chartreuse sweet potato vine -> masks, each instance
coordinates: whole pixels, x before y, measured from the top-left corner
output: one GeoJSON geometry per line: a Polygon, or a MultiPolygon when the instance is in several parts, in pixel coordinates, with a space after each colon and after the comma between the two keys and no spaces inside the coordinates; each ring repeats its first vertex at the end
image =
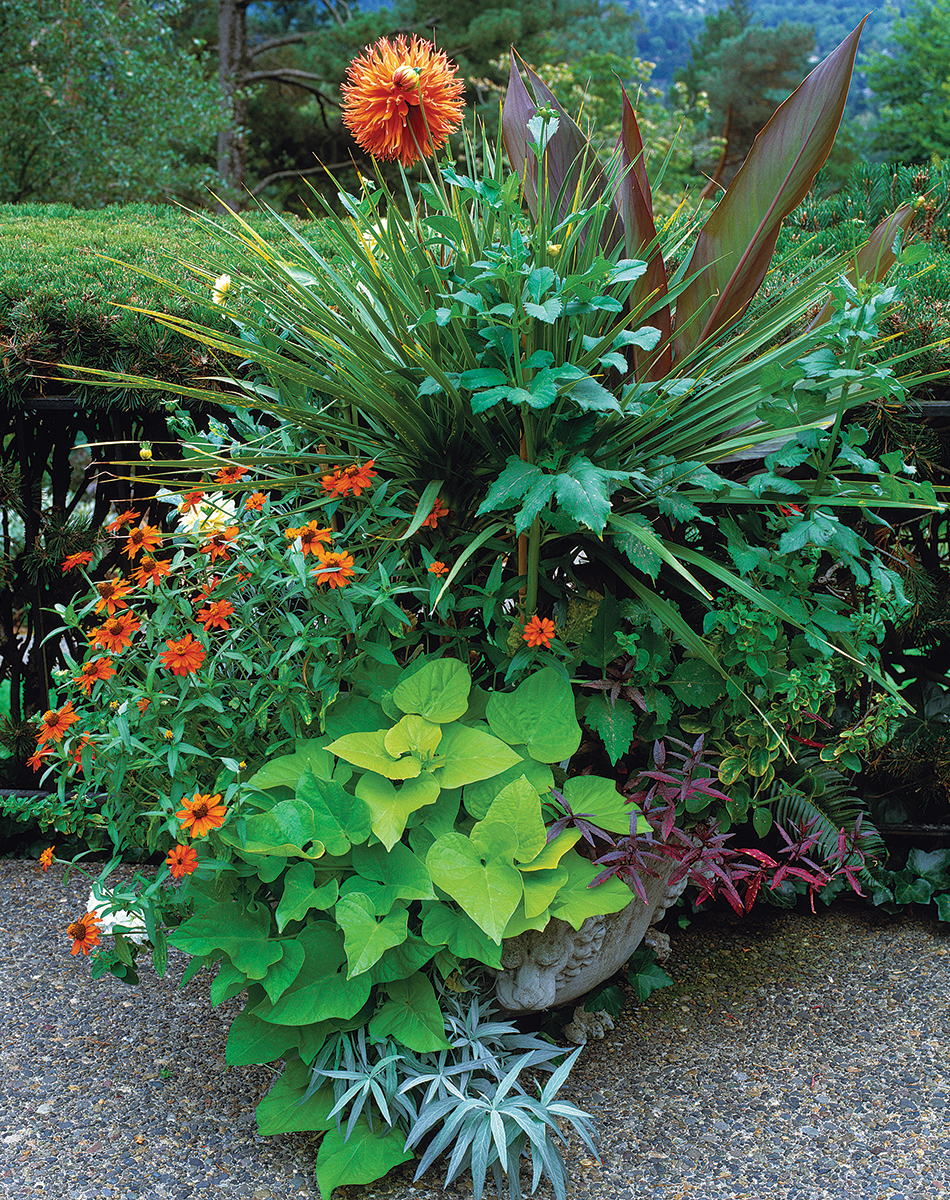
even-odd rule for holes
{"type": "MultiPolygon", "coordinates": [[[[473,688],[469,670],[457,660],[441,659],[378,674],[372,689],[355,690],[328,708],[324,737],[298,741],[295,752],[270,759],[241,789],[233,803],[241,815],[201,842],[197,869],[185,881],[195,912],[170,934],[170,943],[194,957],[188,975],[204,966],[218,966],[210,993],[215,1004],[246,990],[248,999],[227,1036],[227,1061],[236,1065],[286,1059],[285,1072],[258,1110],[262,1133],[299,1129],[329,1130],[318,1159],[318,1174],[339,1148],[329,1084],[300,1102],[310,1083],[309,1069],[329,1037],[365,1026],[371,1039],[390,1039],[400,1052],[431,1053],[449,1049],[439,997],[445,985],[469,962],[500,969],[502,940],[559,918],[577,928],[590,916],[620,910],[631,901],[631,889],[617,878],[591,889],[597,868],[573,849],[580,833],[569,829],[547,842],[545,800],[554,781],[551,765],[575,753],[581,737],[570,684],[549,667],[530,676],[514,691],[489,694],[473,688]]],[[[610,779],[585,776],[564,785],[569,799],[608,832],[630,834],[632,810],[610,779]]],[[[405,1158],[405,1131],[374,1132],[363,1118],[354,1121],[346,1154],[386,1169],[405,1158]]]]}

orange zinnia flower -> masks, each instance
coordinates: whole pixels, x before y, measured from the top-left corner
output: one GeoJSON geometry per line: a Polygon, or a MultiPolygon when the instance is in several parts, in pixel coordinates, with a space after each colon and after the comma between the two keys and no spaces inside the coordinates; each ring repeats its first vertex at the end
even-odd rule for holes
{"type": "Polygon", "coordinates": [[[64,573],[73,569],[79,566],[86,565],[90,562],[93,556],[92,551],[80,551],[70,555],[62,562],[62,569],[64,573]]]}
{"type": "Polygon", "coordinates": [[[431,563],[428,568],[428,572],[438,576],[446,575],[449,571],[449,567],[443,562],[436,560],[431,563]]]}
{"type": "Polygon", "coordinates": [[[151,701],[148,697],[143,697],[135,702],[140,713],[144,713],[150,705],[151,701]]]}
{"type": "Polygon", "coordinates": [[[178,844],[169,851],[165,861],[170,873],[173,878],[181,878],[194,872],[198,864],[197,854],[193,847],[178,844]]]}
{"type": "Polygon", "coordinates": [[[52,864],[54,859],[54,855],[55,845],[46,848],[39,856],[38,863],[42,868],[45,873],[52,864]]]}
{"type": "Polygon", "coordinates": [[[363,489],[367,489],[373,486],[372,481],[378,473],[372,470],[374,459],[362,465],[354,464],[342,469],[338,467],[330,474],[323,476],[321,480],[321,485],[324,491],[330,495],[345,496],[352,492],[355,496],[360,496],[363,489]]]}
{"type": "Polygon", "coordinates": [[[523,640],[527,642],[530,647],[539,647],[550,648],[551,642],[555,635],[556,630],[554,622],[547,618],[540,618],[535,614],[524,627],[523,640]]]}
{"type": "Polygon", "coordinates": [[[130,529],[127,542],[123,552],[131,559],[142,550],[149,552],[162,546],[162,538],[159,528],[143,524],[134,528],[130,529]]]}
{"type": "Polygon", "coordinates": [[[244,506],[245,510],[254,511],[261,511],[264,503],[267,499],[267,495],[262,492],[255,492],[246,498],[244,506]]]}
{"type": "Polygon", "coordinates": [[[99,598],[95,605],[94,612],[100,612],[106,609],[109,616],[113,616],[117,608],[128,608],[128,601],[124,598],[135,588],[128,581],[121,579],[109,579],[95,584],[99,598]]]}
{"type": "Polygon", "coordinates": [[[47,711],[43,716],[41,724],[37,733],[37,742],[41,745],[46,742],[60,742],[70,726],[79,720],[79,715],[74,712],[71,700],[60,709],[47,711]]]}
{"type": "Polygon", "coordinates": [[[81,951],[83,955],[87,955],[92,947],[99,944],[100,940],[97,926],[100,920],[97,914],[93,912],[87,912],[83,917],[67,926],[66,934],[73,939],[71,954],[76,955],[81,951]]]}
{"type": "Polygon", "coordinates": [[[206,493],[201,490],[197,490],[186,494],[183,498],[182,503],[177,507],[180,513],[185,514],[198,509],[206,493]]]}
{"type": "Polygon", "coordinates": [[[203,837],[209,830],[221,827],[227,814],[227,808],[220,804],[221,794],[197,794],[190,800],[184,800],[182,809],[175,814],[190,837],[203,837]]]}
{"type": "Polygon", "coordinates": [[[32,755],[27,760],[27,764],[35,772],[40,770],[43,765],[43,760],[53,754],[52,746],[40,743],[32,755]]]}
{"type": "Polygon", "coordinates": [[[300,542],[300,548],[303,555],[321,553],[323,544],[332,540],[332,531],[329,527],[325,528],[319,527],[315,520],[308,523],[296,531],[297,536],[300,542]]]}
{"type": "Polygon", "coordinates": [[[217,586],[220,582],[220,577],[214,575],[196,595],[192,601],[193,606],[198,606],[206,602],[210,594],[217,586]]]}
{"type": "Polygon", "coordinates": [[[217,482],[223,484],[227,484],[239,482],[244,475],[248,473],[248,469],[236,464],[231,464],[221,468],[215,477],[217,482]]]}
{"type": "Polygon", "coordinates": [[[455,76],[455,65],[431,43],[413,36],[409,42],[400,34],[393,42],[383,37],[351,62],[343,86],[343,120],[360,147],[377,159],[398,159],[405,168],[443,146],[452,132],[461,124],[463,112],[463,83],[455,76]]]}
{"type": "Polygon", "coordinates": [[[448,515],[450,510],[442,506],[441,497],[437,497],[432,510],[423,522],[421,527],[429,527],[435,529],[439,519],[448,515]]]}
{"type": "Polygon", "coordinates": [[[354,558],[345,552],[326,552],[321,549],[317,551],[317,557],[321,566],[314,571],[318,583],[328,585],[331,589],[337,587],[344,587],[349,581],[348,577],[355,575],[353,568],[354,558]]]}
{"type": "Polygon", "coordinates": [[[203,624],[206,631],[210,631],[213,626],[225,630],[230,629],[230,625],[226,618],[234,613],[234,608],[228,600],[218,600],[208,604],[208,606],[197,613],[195,619],[203,624]]]}
{"type": "Polygon", "coordinates": [[[147,554],[141,558],[140,563],[133,573],[133,578],[140,587],[144,587],[149,581],[157,586],[160,582],[161,578],[169,572],[171,563],[167,560],[158,560],[147,554]]]}
{"type": "Polygon", "coordinates": [[[205,658],[205,651],[202,645],[193,638],[191,634],[187,634],[179,641],[167,640],[168,650],[159,654],[160,661],[164,667],[176,675],[185,676],[198,670],[205,658]]]}
{"type": "MultiPolygon", "coordinates": [[[[87,735],[83,734],[79,742],[74,749],[71,754],[72,761],[82,770],[82,751],[84,747],[92,744],[91,738],[87,735]]],[[[94,760],[95,756],[93,753],[90,757],[94,760]]]]}
{"type": "Polygon", "coordinates": [[[106,530],[111,533],[117,532],[127,524],[140,519],[140,514],[138,511],[129,509],[117,516],[113,521],[106,525],[106,530]]]}
{"type": "Polygon", "coordinates": [[[108,619],[99,627],[91,632],[90,639],[94,645],[100,645],[111,653],[120,653],[131,644],[131,635],[141,629],[141,625],[135,612],[129,610],[108,619]]]}
{"type": "Polygon", "coordinates": [[[73,681],[77,683],[86,696],[90,695],[94,683],[100,680],[108,680],[111,676],[116,674],[116,670],[112,666],[112,659],[105,657],[100,657],[84,663],[80,670],[79,675],[73,677],[73,681]]]}
{"type": "Polygon", "coordinates": [[[226,529],[213,535],[205,545],[199,547],[199,552],[209,555],[209,561],[214,562],[218,557],[226,560],[230,559],[229,544],[234,539],[238,532],[238,526],[231,526],[226,529]]]}

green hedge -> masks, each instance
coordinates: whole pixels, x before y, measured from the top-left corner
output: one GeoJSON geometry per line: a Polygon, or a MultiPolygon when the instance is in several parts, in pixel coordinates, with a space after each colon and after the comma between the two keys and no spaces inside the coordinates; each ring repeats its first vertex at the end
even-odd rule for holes
{"type": "MultiPolygon", "coordinates": [[[[215,235],[215,227],[175,208],[133,205],[86,211],[63,205],[0,205],[0,406],[18,407],[27,396],[68,392],[89,407],[118,404],[126,408],[154,408],[155,396],[55,382],[60,362],[185,382],[201,376],[209,370],[195,344],[157,326],[153,321],[117,306],[127,305],[158,309],[216,325],[223,320],[210,304],[210,286],[184,263],[199,263],[217,273],[229,272],[229,239],[215,235]],[[128,268],[153,272],[188,290],[208,295],[207,304],[190,299],[128,268]]],[[[254,214],[243,218],[276,245],[290,241],[290,235],[269,214],[254,214]]],[[[308,227],[308,237],[320,239],[320,224],[286,217],[295,228],[308,227]]],[[[214,218],[224,224],[233,218],[214,218]]]]}

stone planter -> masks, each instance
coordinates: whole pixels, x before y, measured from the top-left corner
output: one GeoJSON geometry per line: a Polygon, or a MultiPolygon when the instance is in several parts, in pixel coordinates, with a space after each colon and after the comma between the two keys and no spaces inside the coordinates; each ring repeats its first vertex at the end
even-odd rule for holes
{"type": "Polygon", "coordinates": [[[542,931],[528,931],[503,943],[502,969],[496,972],[495,994],[500,1005],[512,1012],[540,1011],[567,1004],[578,999],[616,972],[644,939],[651,925],[659,921],[667,909],[686,887],[686,878],[671,887],[668,881],[676,863],[671,860],[656,877],[647,877],[644,881],[648,904],[632,893],[631,903],[622,911],[588,918],[577,931],[569,923],[553,918],[542,931]]]}

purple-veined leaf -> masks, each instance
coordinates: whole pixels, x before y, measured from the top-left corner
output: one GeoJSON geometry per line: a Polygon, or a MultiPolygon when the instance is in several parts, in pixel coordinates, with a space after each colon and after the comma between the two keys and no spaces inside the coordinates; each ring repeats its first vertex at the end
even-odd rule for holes
{"type": "MultiPolygon", "coordinates": [[[[856,251],[853,265],[846,273],[846,277],[855,285],[859,276],[881,281],[896,261],[893,246],[898,233],[905,234],[916,217],[919,206],[915,203],[904,203],[875,227],[867,241],[856,251]]],[[[809,331],[824,323],[831,315],[833,304],[829,299],[808,327],[809,331]]]]}
{"type": "Polygon", "coordinates": [[[757,137],[744,163],[700,233],[685,275],[698,273],[679,297],[676,309],[676,353],[680,359],[744,312],[761,285],[771,261],[782,220],[801,202],[832,148],[846,100],[858,43],[866,19],[823,61],[783,103],[757,137]]]}

